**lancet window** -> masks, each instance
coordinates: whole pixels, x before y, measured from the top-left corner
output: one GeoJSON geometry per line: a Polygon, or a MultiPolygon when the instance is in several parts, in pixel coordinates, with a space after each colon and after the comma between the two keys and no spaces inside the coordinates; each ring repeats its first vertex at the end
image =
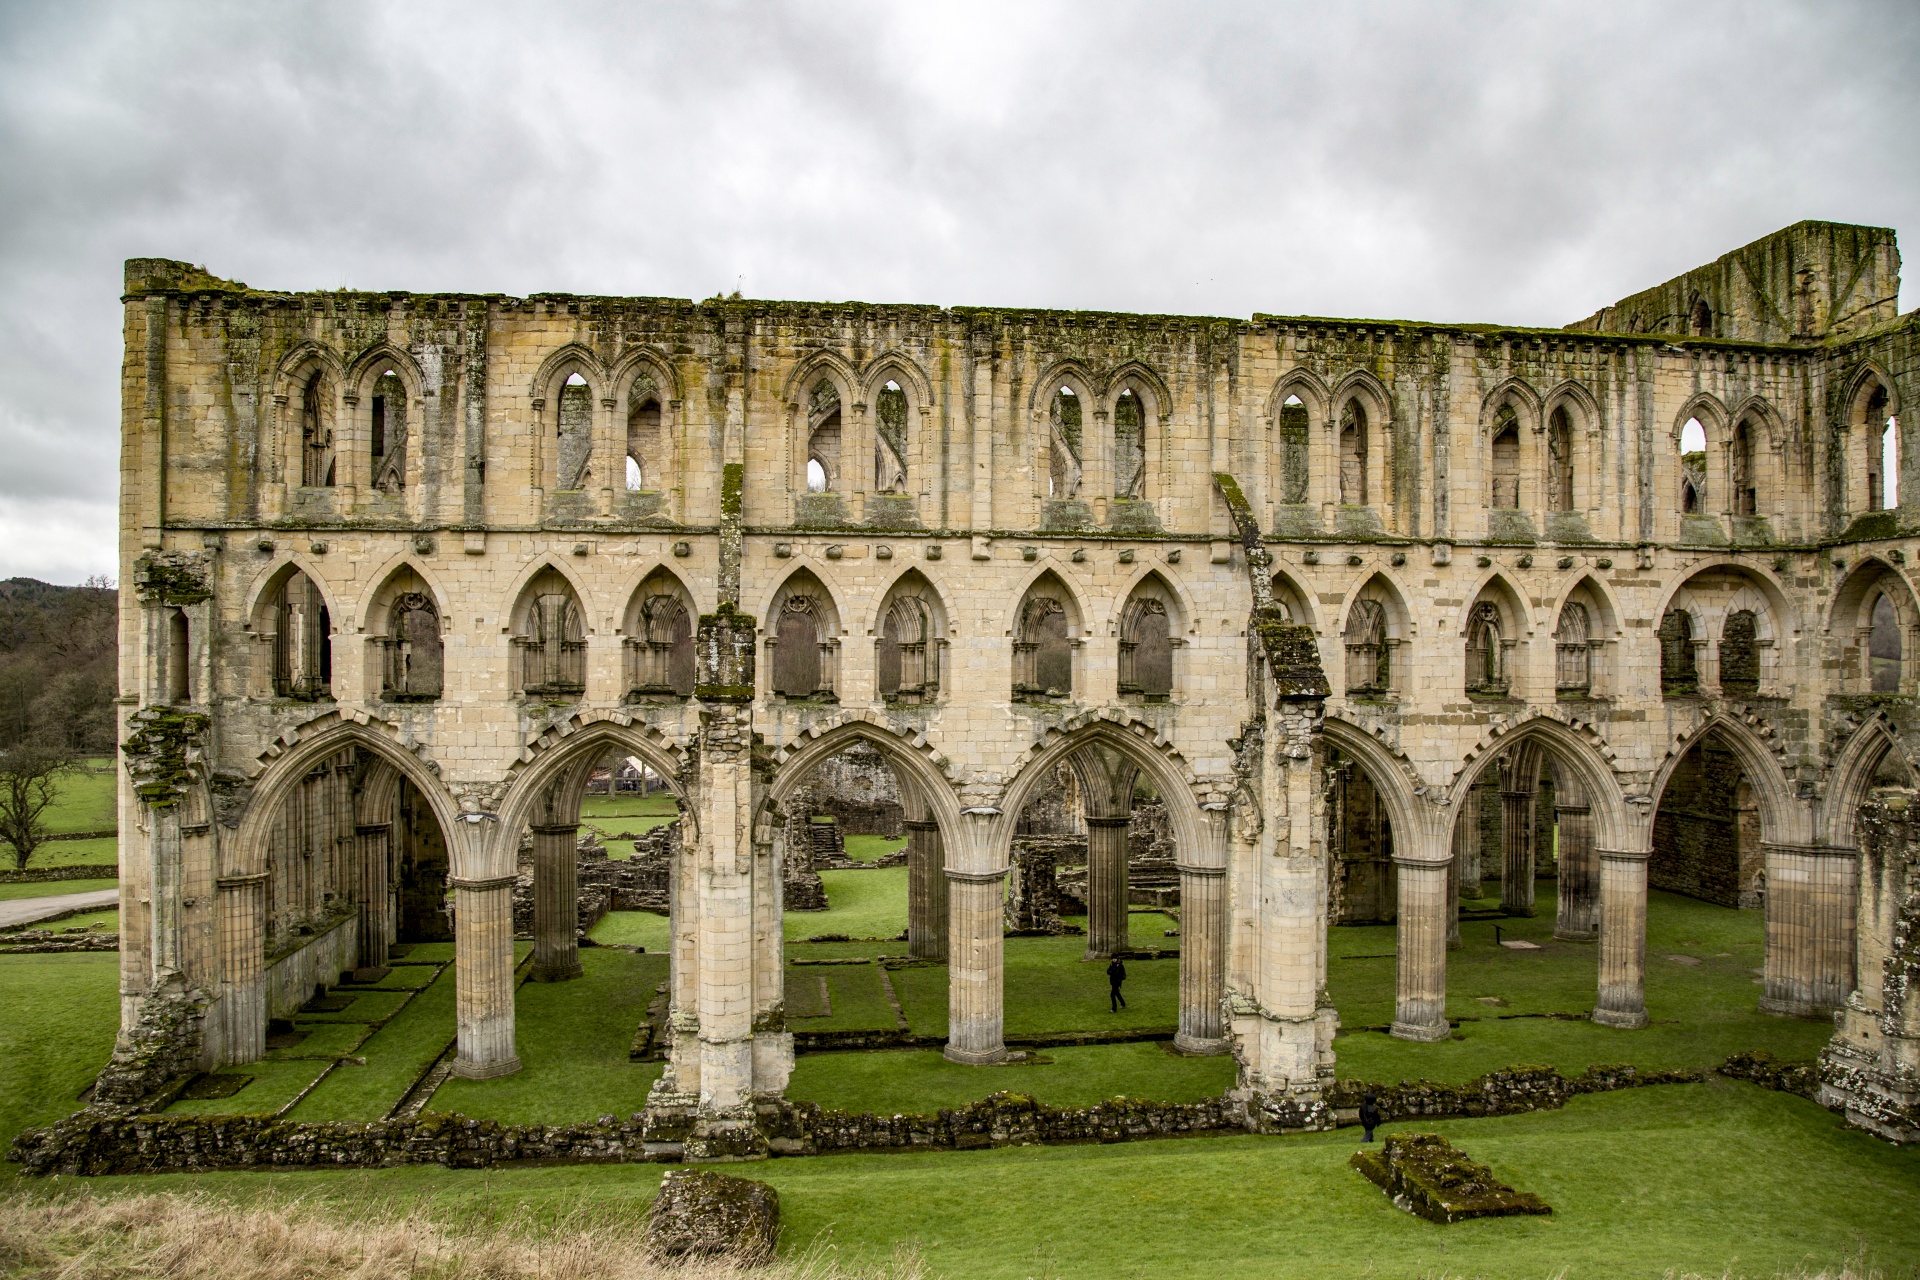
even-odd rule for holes
{"type": "Polygon", "coordinates": [[[1051,594],[1033,594],[1028,597],[1021,610],[1014,648],[1014,694],[1024,698],[1063,698],[1072,695],[1072,655],[1067,611],[1061,600],[1051,594]]]}
{"type": "Polygon", "coordinates": [[[331,699],[331,665],[330,614],[317,586],[304,574],[295,571],[276,589],[271,607],[274,619],[273,688],[275,696],[305,701],[331,699]]]}
{"type": "Polygon", "coordinates": [[[1281,407],[1279,428],[1280,438],[1281,502],[1292,505],[1308,502],[1310,474],[1310,435],[1308,410],[1298,395],[1289,395],[1281,407]]]}
{"type": "Polygon", "coordinates": [[[534,697],[577,697],[585,692],[586,641],[583,611],[573,593],[554,582],[528,601],[514,645],[519,665],[519,681],[522,692],[534,697]]]}
{"type": "Polygon", "coordinates": [[[557,415],[558,470],[556,487],[561,490],[580,490],[588,487],[592,481],[593,404],[591,388],[580,373],[570,373],[561,389],[557,415]]]}
{"type": "Polygon", "coordinates": [[[1386,693],[1390,687],[1391,648],[1388,642],[1385,610],[1378,601],[1367,599],[1355,601],[1345,628],[1346,666],[1346,688],[1349,695],[1374,695],[1386,693]]]}
{"type": "Polygon", "coordinates": [[[1880,593],[1875,600],[1870,615],[1868,642],[1871,691],[1875,693],[1899,693],[1901,689],[1903,650],[1901,630],[1893,603],[1888,594],[1880,593]]]}
{"type": "Polygon", "coordinates": [[[1173,680],[1170,623],[1165,603],[1150,596],[1137,596],[1128,603],[1122,619],[1119,653],[1119,693],[1140,695],[1150,702],[1167,700],[1172,691],[1173,680]]]}
{"type": "Polygon", "coordinates": [[[1663,694],[1671,696],[1696,693],[1698,688],[1697,659],[1692,618],[1684,609],[1671,609],[1664,614],[1658,634],[1661,648],[1661,679],[1663,694]]]}
{"type": "Polygon", "coordinates": [[[1574,511],[1574,442],[1571,417],[1563,404],[1555,408],[1550,416],[1548,434],[1549,472],[1549,504],[1552,510],[1566,512],[1574,511]]]}
{"type": "Polygon", "coordinates": [[[877,669],[879,692],[888,701],[915,702],[931,699],[939,689],[938,647],[932,642],[931,616],[926,603],[914,595],[900,595],[887,609],[877,650],[877,669]]]}
{"type": "Polygon", "coordinates": [[[387,634],[380,641],[383,699],[390,701],[432,701],[442,696],[444,676],[444,656],[440,619],[432,598],[423,592],[405,592],[396,597],[388,611],[387,634]]]}
{"type": "Polygon", "coordinates": [[[908,402],[904,391],[896,381],[888,381],[876,397],[874,453],[874,492],[884,494],[898,494],[908,492],[908,402]]]}
{"type": "Polygon", "coordinates": [[[1739,610],[1730,614],[1723,625],[1719,650],[1719,673],[1722,692],[1729,697],[1751,697],[1758,693],[1760,673],[1757,616],[1750,610],[1739,610]]]}
{"type": "Polygon", "coordinates": [[[323,373],[315,373],[307,382],[302,395],[301,422],[302,453],[301,458],[301,486],[306,487],[332,487],[335,483],[335,462],[331,395],[323,373]]]}
{"type": "Polygon", "coordinates": [[[821,605],[812,595],[797,592],[787,596],[781,605],[776,623],[773,671],[773,689],[776,694],[789,698],[816,698],[832,696],[831,665],[826,651],[831,639],[821,605]]]}
{"type": "Polygon", "coordinates": [[[1503,405],[1496,415],[1491,447],[1491,464],[1492,482],[1491,505],[1497,508],[1517,508],[1519,504],[1520,470],[1519,457],[1519,431],[1517,419],[1511,407],[1503,405]]]}
{"type": "Polygon", "coordinates": [[[1349,400],[1341,411],[1339,431],[1339,462],[1340,502],[1347,505],[1366,505],[1368,501],[1368,425],[1366,409],[1356,400],[1349,400]]]}
{"type": "Polygon", "coordinates": [[[821,493],[834,492],[838,485],[842,435],[842,415],[840,395],[831,381],[823,378],[815,384],[810,394],[808,414],[808,446],[807,487],[809,492],[821,493]]]}
{"type": "Polygon", "coordinates": [[[1489,695],[1506,694],[1508,683],[1500,613],[1498,607],[1490,601],[1482,601],[1474,607],[1469,620],[1466,643],[1466,688],[1468,692],[1489,695]]]}
{"type": "Polygon", "coordinates": [[[695,681],[695,658],[692,620],[684,603],[675,595],[659,593],[647,596],[640,609],[640,635],[630,639],[633,667],[629,681],[635,693],[647,695],[691,696],[695,681]]]}
{"type": "Polygon", "coordinates": [[[1056,499],[1078,498],[1081,484],[1083,451],[1082,408],[1079,397],[1070,387],[1062,386],[1054,394],[1050,407],[1050,437],[1049,496],[1056,499]]]}
{"type": "Polygon", "coordinates": [[[1113,463],[1114,469],[1114,496],[1125,499],[1137,499],[1143,495],[1145,474],[1145,416],[1140,398],[1129,388],[1121,392],[1115,403],[1113,463]]]}
{"type": "Polygon", "coordinates": [[[1556,692],[1562,695],[1585,696],[1590,692],[1592,683],[1591,629],[1588,609],[1577,601],[1563,605],[1554,637],[1556,650],[1556,692]]]}
{"type": "Polygon", "coordinates": [[[398,493],[404,489],[406,472],[406,447],[408,439],[407,400],[405,384],[393,370],[388,369],[374,381],[371,398],[370,437],[370,473],[374,489],[383,493],[398,493]]]}
{"type": "Polygon", "coordinates": [[[628,393],[628,404],[625,488],[631,492],[663,489],[669,469],[669,451],[662,429],[662,413],[659,393],[652,379],[641,373],[628,393]]]}

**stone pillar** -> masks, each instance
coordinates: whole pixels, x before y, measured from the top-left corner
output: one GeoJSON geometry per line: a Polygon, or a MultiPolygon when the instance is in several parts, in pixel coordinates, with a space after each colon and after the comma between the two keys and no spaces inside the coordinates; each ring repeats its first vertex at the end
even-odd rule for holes
{"type": "Polygon", "coordinates": [[[583,971],[578,956],[577,824],[534,825],[532,829],[534,872],[534,958],[531,978],[543,982],[566,981],[580,976],[583,971]]]}
{"type": "Polygon", "coordinates": [[[1089,960],[1104,959],[1129,947],[1128,858],[1130,816],[1089,816],[1085,818],[1088,834],[1088,942],[1084,957],[1089,960]]]}
{"type": "Polygon", "coordinates": [[[389,962],[389,949],[395,935],[394,898],[389,872],[390,865],[391,823],[358,825],[356,829],[360,869],[358,886],[360,917],[359,926],[360,964],[365,967],[383,967],[389,962]]]}
{"type": "Polygon", "coordinates": [[[1558,855],[1557,908],[1554,936],[1561,940],[1592,941],[1599,933],[1598,868],[1595,853],[1591,810],[1586,804],[1557,804],[1558,855]]]}
{"type": "Polygon", "coordinates": [[[1217,1054],[1227,1051],[1226,1030],[1222,1001],[1225,987],[1227,904],[1225,833],[1219,831],[1205,860],[1183,860],[1179,865],[1181,893],[1179,979],[1180,988],[1179,1025],[1174,1042],[1177,1049],[1190,1054],[1217,1054]]]}
{"type": "Polygon", "coordinates": [[[1858,851],[1848,847],[1768,844],[1764,847],[1767,868],[1765,986],[1759,1007],[1762,1012],[1786,1016],[1824,1015],[1842,1006],[1854,989],[1859,864],[1858,851]]]}
{"type": "Polygon", "coordinates": [[[978,872],[949,869],[945,871],[950,897],[949,980],[949,1039],[943,1055],[950,1061],[979,1066],[1004,1059],[1004,869],[978,872]]]}
{"type": "Polygon", "coordinates": [[[210,1036],[209,1057],[211,1066],[234,1065],[258,1060],[264,1056],[267,1015],[264,980],[264,904],[268,872],[222,876],[217,881],[217,919],[221,991],[217,1036],[210,1036]]]}
{"type": "Polygon", "coordinates": [[[1395,1038],[1427,1042],[1443,1040],[1451,1033],[1446,1017],[1446,929],[1448,886],[1447,861],[1394,856],[1398,876],[1396,1013],[1390,1032],[1395,1038]]]}
{"type": "Polygon", "coordinates": [[[453,1073],[466,1079],[488,1079],[512,1074],[520,1069],[514,1038],[515,969],[513,945],[512,898],[513,876],[486,879],[454,879],[455,905],[457,1052],[453,1073]]]}
{"type": "Polygon", "coordinates": [[[907,820],[909,895],[908,953],[911,957],[945,961],[948,949],[948,882],[945,874],[943,845],[938,822],[907,820]]]}
{"type": "Polygon", "coordinates": [[[1467,788],[1460,797],[1454,832],[1455,874],[1458,896],[1462,898],[1475,898],[1479,896],[1482,871],[1479,796],[1478,788],[1467,788]]]}
{"type": "Polygon", "coordinates": [[[1598,849],[1599,872],[1599,965],[1598,994],[1592,1020],[1599,1025],[1636,1030],[1648,1024],[1644,995],[1648,851],[1598,849]]]}
{"type": "Polygon", "coordinates": [[[1536,914],[1535,899],[1535,861],[1534,850],[1537,785],[1522,792],[1503,788],[1501,793],[1503,828],[1502,912],[1510,916],[1530,917],[1536,914]]]}

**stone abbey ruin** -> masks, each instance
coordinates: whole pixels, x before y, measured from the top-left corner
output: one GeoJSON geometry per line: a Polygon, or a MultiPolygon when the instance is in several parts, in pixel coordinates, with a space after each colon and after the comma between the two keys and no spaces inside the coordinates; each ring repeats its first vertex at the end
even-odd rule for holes
{"type": "Polygon", "coordinates": [[[577,974],[581,797],[611,760],[666,781],[682,815],[633,887],[672,912],[667,1068],[646,1102],[649,1150],[698,1159],[759,1155],[794,1058],[783,993],[783,909],[826,847],[813,817],[884,811],[908,836],[910,954],[948,964],[950,1060],[983,1065],[1003,1059],[1003,937],[1057,926],[1063,897],[1085,905],[1089,957],[1124,948],[1130,899],[1179,904],[1179,1049],[1234,1055],[1238,1081],[1222,1105],[1256,1132],[1328,1126],[1337,1019],[1324,993],[1331,924],[1395,921],[1398,1037],[1443,1039],[1449,943],[1464,886],[1497,882],[1506,912],[1531,914],[1537,875],[1558,876],[1556,933],[1595,941],[1592,1019],[1626,1036],[1642,1025],[1649,884],[1767,913],[1763,1010],[1836,1018],[1820,1071],[1823,1101],[1890,1139],[1920,1138],[1920,831],[1909,830],[1920,749],[1920,612],[1911,578],[1920,459],[1900,425],[1920,393],[1920,320],[1897,314],[1898,250],[1889,229],[1799,223],[1560,330],[1256,315],[1251,319],[746,300],[258,291],[170,260],[126,264],[121,523],[122,1039],[94,1102],[132,1107],[181,1074],[261,1058],[269,1023],[406,939],[455,940],[458,1075],[484,1079],[517,1070],[513,890],[528,849],[535,980],[577,974]]]}

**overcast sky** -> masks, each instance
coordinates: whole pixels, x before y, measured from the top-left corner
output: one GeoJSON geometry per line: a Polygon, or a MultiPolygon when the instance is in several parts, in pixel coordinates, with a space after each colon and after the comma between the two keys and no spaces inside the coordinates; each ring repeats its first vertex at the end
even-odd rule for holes
{"type": "Polygon", "coordinates": [[[132,255],[182,258],[259,287],[578,292],[1050,306],[1249,316],[1253,311],[1559,325],[1803,217],[1920,228],[1920,4],[1254,4],[994,3],[599,5],[447,3],[0,3],[0,572],[67,582],[114,571],[121,260],[132,255]]]}

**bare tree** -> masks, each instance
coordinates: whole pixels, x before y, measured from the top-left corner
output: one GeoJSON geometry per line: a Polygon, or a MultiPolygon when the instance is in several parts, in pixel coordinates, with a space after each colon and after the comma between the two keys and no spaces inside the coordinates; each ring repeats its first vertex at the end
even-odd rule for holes
{"type": "Polygon", "coordinates": [[[11,845],[16,869],[24,869],[33,852],[48,836],[42,817],[57,795],[57,777],[72,767],[72,756],[61,747],[41,742],[20,742],[0,754],[0,838],[11,845]]]}

